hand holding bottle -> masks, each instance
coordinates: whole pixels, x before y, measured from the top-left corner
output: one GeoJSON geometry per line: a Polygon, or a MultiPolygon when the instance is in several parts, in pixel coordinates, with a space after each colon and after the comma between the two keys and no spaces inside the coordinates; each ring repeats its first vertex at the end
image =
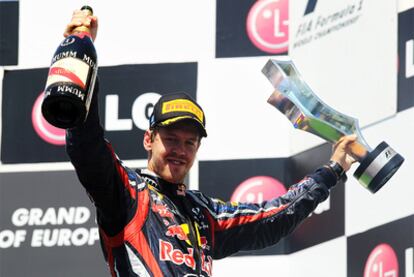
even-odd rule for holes
{"type": "Polygon", "coordinates": [[[65,31],[64,32],[64,37],[67,37],[77,32],[81,32],[84,31],[89,32],[91,36],[93,41],[95,41],[97,35],[98,27],[98,19],[97,17],[92,15],[90,11],[91,10],[85,9],[81,10],[75,10],[72,15],[72,18],[70,22],[66,27],[65,31]]]}

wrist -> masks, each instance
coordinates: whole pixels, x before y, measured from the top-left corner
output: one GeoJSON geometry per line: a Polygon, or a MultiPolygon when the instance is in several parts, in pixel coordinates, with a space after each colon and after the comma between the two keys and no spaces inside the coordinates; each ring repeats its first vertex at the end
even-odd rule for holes
{"type": "Polygon", "coordinates": [[[343,180],[345,182],[347,179],[346,173],[344,169],[338,162],[331,160],[329,162],[324,165],[324,167],[328,168],[336,177],[337,179],[337,181],[343,180]]]}

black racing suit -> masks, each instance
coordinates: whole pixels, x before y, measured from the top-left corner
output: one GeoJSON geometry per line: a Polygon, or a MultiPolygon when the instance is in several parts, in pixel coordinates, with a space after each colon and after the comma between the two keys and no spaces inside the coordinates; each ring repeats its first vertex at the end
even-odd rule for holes
{"type": "Polygon", "coordinates": [[[83,125],[67,131],[67,151],[81,182],[96,207],[101,242],[104,254],[112,276],[212,276],[212,259],[220,259],[242,250],[260,249],[274,244],[289,233],[315,209],[317,205],[328,197],[330,187],[336,184],[336,178],[330,170],[322,167],[293,186],[281,197],[258,204],[250,204],[225,202],[206,196],[198,191],[186,190],[184,186],[166,182],[147,170],[134,171],[124,166],[114,153],[111,146],[104,138],[104,132],[99,123],[97,101],[98,83],[95,90],[88,118],[83,125]]]}

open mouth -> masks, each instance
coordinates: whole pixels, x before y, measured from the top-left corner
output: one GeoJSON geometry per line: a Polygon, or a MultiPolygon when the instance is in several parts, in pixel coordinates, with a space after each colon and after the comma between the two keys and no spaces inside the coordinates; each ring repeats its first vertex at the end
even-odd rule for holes
{"type": "Polygon", "coordinates": [[[179,166],[187,164],[185,162],[185,161],[178,159],[170,158],[166,160],[171,164],[179,166]]]}

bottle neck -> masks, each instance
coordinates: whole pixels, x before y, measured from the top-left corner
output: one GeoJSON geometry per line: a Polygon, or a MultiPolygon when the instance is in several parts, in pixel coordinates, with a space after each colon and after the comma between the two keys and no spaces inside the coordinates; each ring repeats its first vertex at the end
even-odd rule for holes
{"type": "Polygon", "coordinates": [[[79,27],[74,28],[72,32],[72,34],[81,33],[89,33],[90,35],[90,29],[87,27],[83,26],[79,26],[79,27]]]}
{"type": "Polygon", "coordinates": [[[71,34],[72,35],[79,37],[82,39],[86,36],[89,37],[92,41],[92,36],[88,28],[82,26],[80,27],[75,28],[71,34]]]}

